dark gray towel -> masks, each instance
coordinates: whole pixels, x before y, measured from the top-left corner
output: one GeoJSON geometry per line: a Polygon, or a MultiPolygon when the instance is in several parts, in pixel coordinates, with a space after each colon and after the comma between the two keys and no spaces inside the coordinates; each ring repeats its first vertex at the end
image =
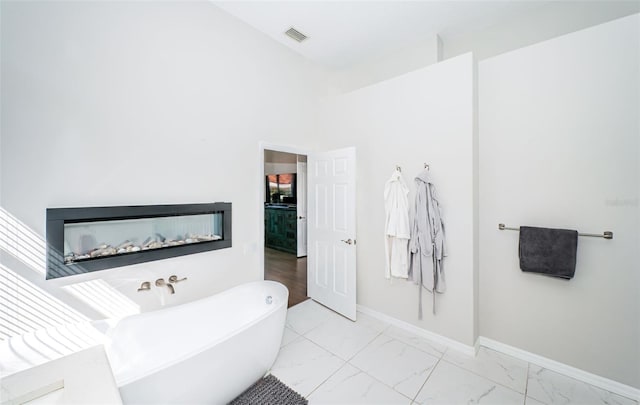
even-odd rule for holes
{"type": "Polygon", "coordinates": [[[520,267],[522,271],[529,272],[533,272],[561,278],[570,279],[574,276],[575,272],[578,232],[573,230],[543,228],[520,226],[519,249],[520,267]]]}

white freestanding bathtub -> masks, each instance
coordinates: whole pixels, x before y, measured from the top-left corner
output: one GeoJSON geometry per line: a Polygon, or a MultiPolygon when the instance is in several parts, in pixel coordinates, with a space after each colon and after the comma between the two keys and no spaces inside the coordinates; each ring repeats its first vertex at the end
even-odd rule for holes
{"type": "Polygon", "coordinates": [[[204,299],[181,305],[125,318],[118,323],[110,333],[111,340],[107,345],[107,354],[124,403],[129,404],[226,404],[263,376],[273,364],[278,353],[284,329],[289,291],[280,283],[269,281],[259,281],[241,285],[204,299]]]}

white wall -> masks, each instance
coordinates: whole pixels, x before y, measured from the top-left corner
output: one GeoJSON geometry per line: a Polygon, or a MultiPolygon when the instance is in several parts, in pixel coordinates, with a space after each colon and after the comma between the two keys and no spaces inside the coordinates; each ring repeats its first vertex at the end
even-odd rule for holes
{"type": "Polygon", "coordinates": [[[508,19],[500,19],[485,27],[457,35],[448,35],[444,33],[423,38],[408,38],[405,44],[392,52],[384,53],[354,66],[331,70],[330,91],[335,94],[345,93],[395,77],[436,63],[440,60],[454,57],[472,51],[476,60],[481,60],[562,35],[635,13],[640,12],[640,2],[623,0],[578,1],[541,1],[526,12],[508,19]]]}
{"type": "Polygon", "coordinates": [[[413,71],[438,62],[441,46],[440,39],[436,35],[420,40],[406,43],[401,49],[397,49],[390,53],[380,55],[362,63],[337,70],[332,70],[330,81],[331,90],[337,94],[349,92],[367,86],[413,71]]]}
{"type": "Polygon", "coordinates": [[[468,345],[474,344],[473,237],[473,186],[472,182],[473,146],[473,61],[471,55],[464,55],[328,100],[326,107],[326,121],[322,136],[326,149],[350,146],[357,147],[357,303],[468,345]],[[445,262],[448,291],[437,299],[437,315],[432,315],[430,295],[425,295],[423,321],[417,319],[418,287],[410,282],[396,280],[391,284],[384,276],[384,213],[383,188],[395,167],[399,165],[412,192],[410,197],[412,204],[415,189],[414,178],[423,168],[424,161],[429,163],[442,205],[447,231],[449,255],[445,262]]]}
{"type": "MultiPolygon", "coordinates": [[[[2,1],[2,81],[2,140],[2,207],[43,238],[46,207],[123,205],[228,201],[233,203],[233,248],[92,273],[69,281],[100,277],[117,290],[144,310],[155,308],[162,302],[175,303],[196,299],[245,281],[261,279],[263,271],[258,265],[258,222],[263,182],[259,177],[259,140],[308,147],[315,138],[315,102],[327,86],[324,73],[296,54],[206,2],[22,2],[2,1]],[[176,286],[176,295],[167,298],[165,291],[135,292],[141,282],[171,275],[186,276],[189,280],[176,286]]],[[[43,272],[11,258],[10,266],[63,299],[67,293],[54,282],[44,282],[43,272]]],[[[84,307],[83,312],[95,318],[95,312],[84,307]]]]}
{"type": "Polygon", "coordinates": [[[497,21],[493,24],[477,31],[459,35],[443,37],[444,43],[443,50],[444,58],[448,58],[472,51],[476,58],[481,60],[582,29],[636,13],[640,12],[640,2],[636,1],[618,0],[573,0],[571,1],[542,1],[525,13],[505,20],[497,21]]]}
{"type": "Polygon", "coordinates": [[[264,167],[264,174],[280,174],[297,173],[297,165],[288,163],[269,163],[265,162],[264,167]]]}
{"type": "Polygon", "coordinates": [[[635,387],[640,387],[640,260],[638,255],[640,220],[639,198],[640,176],[640,98],[640,15],[634,15],[512,52],[481,62],[479,66],[480,128],[480,334],[496,340],[635,387]],[[499,222],[512,226],[527,225],[570,229],[598,233],[608,230],[614,231],[614,240],[580,237],[575,278],[569,281],[522,273],[518,265],[518,232],[497,230],[499,222]]]}

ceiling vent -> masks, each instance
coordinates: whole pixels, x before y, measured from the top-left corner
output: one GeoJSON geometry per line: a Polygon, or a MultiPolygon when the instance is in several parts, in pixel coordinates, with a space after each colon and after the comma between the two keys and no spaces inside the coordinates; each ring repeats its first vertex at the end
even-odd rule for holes
{"type": "Polygon", "coordinates": [[[288,36],[298,42],[301,42],[307,39],[308,37],[304,34],[295,29],[296,28],[291,27],[284,33],[288,36]]]}

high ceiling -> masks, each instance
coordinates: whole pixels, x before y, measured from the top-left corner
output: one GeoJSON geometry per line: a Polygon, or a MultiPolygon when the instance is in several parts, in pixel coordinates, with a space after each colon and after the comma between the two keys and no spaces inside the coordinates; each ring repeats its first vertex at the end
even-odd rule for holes
{"type": "Polygon", "coordinates": [[[548,2],[544,0],[529,1],[521,0],[486,1],[482,0],[468,1],[446,0],[434,1],[297,1],[213,1],[217,6],[313,61],[328,67],[338,69],[373,60],[394,50],[432,39],[437,33],[443,40],[483,29],[513,16],[525,13],[548,2]],[[292,26],[310,38],[300,43],[296,42],[283,33],[292,26]]]}

